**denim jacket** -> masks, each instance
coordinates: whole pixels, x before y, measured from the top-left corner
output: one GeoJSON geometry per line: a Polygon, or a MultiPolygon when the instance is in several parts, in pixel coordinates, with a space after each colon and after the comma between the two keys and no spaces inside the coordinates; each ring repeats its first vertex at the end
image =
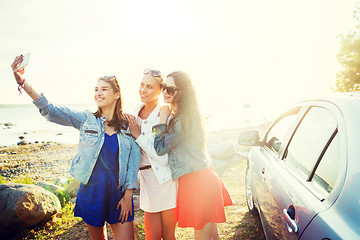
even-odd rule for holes
{"type": "MultiPolygon", "coordinates": [[[[154,136],[152,133],[152,126],[159,123],[159,115],[160,105],[157,105],[150,115],[142,121],[141,130],[141,135],[135,140],[138,144],[143,150],[147,156],[157,179],[160,185],[172,179],[171,175],[171,171],[169,165],[168,157],[166,153],[161,156],[157,155],[154,148],[154,136]]],[[[139,104],[134,111],[134,116],[137,117],[144,104],[139,104]]]]}
{"type": "Polygon", "coordinates": [[[167,124],[157,124],[152,128],[155,135],[154,144],[155,149],[158,155],[163,155],[168,153],[169,162],[173,180],[174,180],[188,173],[195,171],[201,170],[209,167],[210,158],[205,148],[202,147],[201,143],[197,141],[196,132],[192,133],[194,137],[190,138],[183,132],[189,129],[183,129],[181,125],[181,121],[176,121],[173,128],[167,132],[167,124]]]}
{"type": "MultiPolygon", "coordinates": [[[[73,158],[70,170],[71,175],[84,184],[87,184],[89,180],[105,139],[105,135],[103,123],[106,120],[104,116],[97,118],[89,111],[78,112],[65,107],[61,107],[50,104],[44,96],[41,96],[40,98],[33,102],[43,116],[48,120],[55,123],[67,126],[72,126],[80,131],[80,136],[77,155],[73,158]]],[[[133,138],[122,130],[117,136],[119,145],[119,189],[121,186],[122,192],[126,189],[132,189],[137,188],[137,176],[139,168],[141,153],[140,149],[133,138]]]]}

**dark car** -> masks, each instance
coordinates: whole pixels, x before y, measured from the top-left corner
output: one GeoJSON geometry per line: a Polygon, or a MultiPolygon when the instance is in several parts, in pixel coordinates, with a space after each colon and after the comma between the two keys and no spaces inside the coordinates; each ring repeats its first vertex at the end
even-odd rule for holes
{"type": "Polygon", "coordinates": [[[246,194],[249,211],[253,213],[258,211],[266,238],[273,239],[360,239],[360,92],[354,92],[305,101],[295,105],[286,111],[274,121],[260,140],[258,131],[250,131],[241,133],[239,139],[239,145],[252,146],[248,155],[248,164],[246,176],[246,194]]]}

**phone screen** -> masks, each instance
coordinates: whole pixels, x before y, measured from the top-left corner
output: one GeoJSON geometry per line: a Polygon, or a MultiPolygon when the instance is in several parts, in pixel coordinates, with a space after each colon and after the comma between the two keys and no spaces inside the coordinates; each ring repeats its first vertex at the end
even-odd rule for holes
{"type": "Polygon", "coordinates": [[[30,53],[28,53],[23,56],[23,60],[19,67],[18,68],[20,69],[24,67],[28,64],[30,56],[30,53]]]}

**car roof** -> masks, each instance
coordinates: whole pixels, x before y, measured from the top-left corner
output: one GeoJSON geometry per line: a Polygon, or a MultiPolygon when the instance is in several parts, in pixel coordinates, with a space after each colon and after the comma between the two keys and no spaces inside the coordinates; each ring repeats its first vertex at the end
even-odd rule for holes
{"type": "Polygon", "coordinates": [[[307,102],[316,101],[325,101],[330,102],[340,107],[341,109],[341,106],[348,106],[349,104],[359,106],[360,108],[360,91],[355,91],[357,92],[348,92],[338,93],[334,93],[330,95],[307,99],[303,101],[302,101],[298,104],[302,104],[307,102]]]}
{"type": "Polygon", "coordinates": [[[342,94],[346,95],[344,96],[348,96],[358,100],[359,102],[360,100],[360,92],[347,92],[342,94]]]}

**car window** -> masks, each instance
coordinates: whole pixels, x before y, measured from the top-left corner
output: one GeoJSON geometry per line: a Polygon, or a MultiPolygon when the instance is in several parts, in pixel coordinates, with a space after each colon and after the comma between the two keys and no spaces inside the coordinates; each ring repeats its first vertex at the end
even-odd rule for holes
{"type": "Polygon", "coordinates": [[[338,169],[339,147],[338,138],[336,137],[337,129],[337,124],[336,120],[330,111],[324,108],[318,107],[311,107],[298,127],[292,138],[286,151],[284,160],[287,166],[293,170],[293,172],[301,178],[307,181],[311,181],[315,184],[328,192],[331,190],[336,180],[337,174],[333,173],[338,169]],[[330,167],[332,172],[330,174],[330,167]],[[315,174],[312,173],[316,170],[315,174]]]}
{"type": "Polygon", "coordinates": [[[284,138],[286,133],[296,118],[300,108],[295,108],[290,110],[277,119],[277,120],[267,134],[266,139],[266,146],[272,151],[276,154],[279,155],[279,151],[281,146],[284,141],[284,138]]]}
{"type": "Polygon", "coordinates": [[[311,181],[320,188],[328,193],[330,193],[334,186],[338,175],[339,164],[340,158],[340,145],[338,133],[333,139],[330,144],[320,162],[315,172],[315,174],[311,181]]]}

